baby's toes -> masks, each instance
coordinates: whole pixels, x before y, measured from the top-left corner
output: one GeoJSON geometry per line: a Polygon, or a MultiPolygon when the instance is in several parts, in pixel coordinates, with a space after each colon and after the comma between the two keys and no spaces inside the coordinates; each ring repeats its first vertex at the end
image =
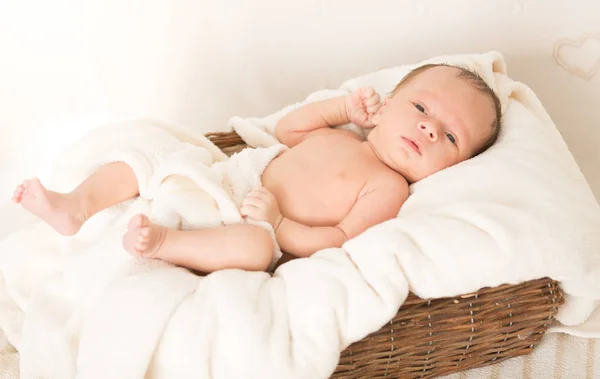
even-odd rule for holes
{"type": "Polygon", "coordinates": [[[149,228],[141,228],[138,232],[138,233],[135,246],[137,251],[142,252],[143,252],[148,248],[149,232],[149,228]]]}
{"type": "Polygon", "coordinates": [[[148,225],[148,217],[143,214],[137,214],[131,218],[128,224],[128,230],[136,230],[136,229],[144,227],[148,225]]]}
{"type": "Polygon", "coordinates": [[[138,242],[135,249],[136,251],[139,255],[143,255],[146,251],[148,248],[148,243],[138,242]]]}

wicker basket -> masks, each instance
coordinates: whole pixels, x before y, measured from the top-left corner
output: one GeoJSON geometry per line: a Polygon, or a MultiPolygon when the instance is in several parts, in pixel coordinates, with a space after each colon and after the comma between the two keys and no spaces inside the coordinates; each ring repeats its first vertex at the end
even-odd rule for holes
{"type": "MultiPolygon", "coordinates": [[[[343,351],[338,365],[332,378],[339,379],[362,378],[431,378],[500,362],[510,358],[530,353],[539,342],[556,314],[564,299],[556,281],[545,278],[523,283],[482,289],[475,293],[449,298],[423,300],[411,294],[393,319],[380,330],[353,344],[343,351]]],[[[242,150],[246,145],[235,132],[206,134],[208,138],[227,154],[242,150]]]]}

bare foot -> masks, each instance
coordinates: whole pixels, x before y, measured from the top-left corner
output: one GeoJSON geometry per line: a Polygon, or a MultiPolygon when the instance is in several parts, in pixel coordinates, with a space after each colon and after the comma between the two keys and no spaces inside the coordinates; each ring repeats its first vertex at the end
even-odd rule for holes
{"type": "Polygon", "coordinates": [[[123,237],[123,245],[126,251],[135,256],[141,256],[147,258],[153,258],[157,256],[162,246],[166,236],[168,228],[152,223],[149,221],[148,217],[142,214],[137,214],[129,222],[127,231],[123,237]]]}
{"type": "Polygon", "coordinates": [[[66,236],[71,236],[77,233],[88,217],[88,212],[82,201],[74,195],[70,194],[66,194],[49,191],[42,185],[38,178],[34,178],[30,180],[25,180],[22,184],[17,186],[12,199],[14,203],[21,204],[23,208],[36,216],[40,218],[52,227],[59,233],[66,236]]]}

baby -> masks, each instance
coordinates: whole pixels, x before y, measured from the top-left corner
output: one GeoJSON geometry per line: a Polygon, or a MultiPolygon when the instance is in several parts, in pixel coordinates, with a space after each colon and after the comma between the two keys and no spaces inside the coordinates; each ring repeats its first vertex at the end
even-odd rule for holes
{"type": "MultiPolygon", "coordinates": [[[[272,225],[281,250],[292,257],[307,257],[324,248],[337,247],[374,225],[395,217],[409,194],[409,185],[439,171],[480,154],[496,141],[500,126],[500,101],[494,93],[478,75],[468,70],[448,65],[424,65],[410,72],[381,103],[379,95],[372,88],[362,88],[348,95],[304,105],[281,118],[275,128],[276,138],[290,148],[271,161],[262,174],[262,186],[249,193],[241,205],[240,213],[247,219],[267,222],[272,225]],[[348,131],[332,128],[349,122],[372,130],[365,141],[348,131]]],[[[172,229],[152,223],[145,215],[136,215],[130,221],[123,239],[124,248],[133,255],[159,259],[205,273],[227,268],[264,271],[270,264],[274,244],[268,231],[260,226],[245,223],[188,231],[172,229]]],[[[78,232],[84,222],[96,212],[139,195],[137,179],[130,167],[121,161],[102,166],[70,193],[59,193],[46,190],[38,179],[27,180],[16,188],[13,201],[39,217],[63,235],[72,235],[78,232]]]]}

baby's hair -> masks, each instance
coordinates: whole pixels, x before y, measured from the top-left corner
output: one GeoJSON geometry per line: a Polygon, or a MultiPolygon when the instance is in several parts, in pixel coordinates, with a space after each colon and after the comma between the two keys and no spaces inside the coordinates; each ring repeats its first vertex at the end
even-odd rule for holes
{"type": "Polygon", "coordinates": [[[392,96],[400,88],[421,73],[433,67],[450,67],[459,70],[458,77],[464,79],[476,89],[491,97],[493,101],[495,110],[495,119],[492,124],[492,132],[484,142],[480,148],[473,153],[473,157],[482,153],[488,149],[497,141],[501,126],[501,105],[500,100],[497,95],[489,86],[478,73],[469,69],[444,63],[437,64],[426,64],[418,67],[410,71],[396,86],[392,92],[392,96]]]}

